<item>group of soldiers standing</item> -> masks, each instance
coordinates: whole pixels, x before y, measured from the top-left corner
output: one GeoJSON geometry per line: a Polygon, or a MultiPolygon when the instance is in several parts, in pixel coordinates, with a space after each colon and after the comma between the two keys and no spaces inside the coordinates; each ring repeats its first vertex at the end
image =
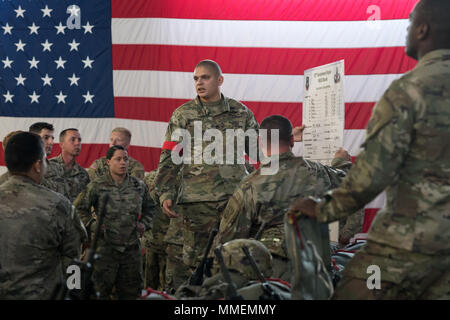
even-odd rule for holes
{"type": "MultiPolygon", "coordinates": [[[[242,289],[232,295],[253,297],[244,286],[254,288],[254,280],[265,281],[263,277],[272,277],[272,286],[296,289],[305,276],[318,277],[297,264],[305,256],[318,269],[326,270],[320,275],[326,298],[334,292],[326,278],[331,266],[327,223],[338,220],[341,225],[339,242],[344,246],[353,235],[361,231],[364,206],[383,190],[387,193],[387,204],[374,221],[365,247],[355,255],[335,293],[335,298],[450,298],[449,249],[450,175],[449,119],[450,65],[449,21],[444,13],[449,11],[449,2],[435,0],[421,0],[411,14],[408,32],[407,55],[419,61],[417,67],[392,84],[374,108],[361,154],[352,166],[348,152],[338,149],[330,167],[310,161],[292,154],[293,142],[302,140],[303,126],[294,128],[288,119],[279,115],[268,116],[259,124],[250,110],[240,102],[220,93],[224,78],[218,63],[204,59],[195,67],[193,76],[197,97],[176,109],[170,118],[157,169],[145,175],[144,166],[128,155],[132,132],[124,128],[113,129],[109,148],[105,156],[97,160],[86,170],[75,161],[81,150],[81,133],[75,128],[64,129],[60,135],[61,155],[47,160],[52,150],[54,128],[49,123],[36,123],[26,132],[14,132],[3,140],[8,171],[0,179],[0,299],[48,299],[72,259],[81,258],[92,243],[94,230],[99,230],[98,247],[100,258],[95,264],[92,279],[100,298],[136,299],[147,286],[180,297],[223,298],[223,292],[229,292],[230,278],[242,289]],[[204,160],[175,162],[174,158],[207,150],[212,138],[199,141],[197,135],[200,127],[202,133],[212,130],[223,138],[219,147],[229,157],[228,146],[232,146],[233,161],[224,163],[204,160]],[[228,129],[267,130],[267,143],[257,143],[258,158],[240,161],[243,155],[228,129]],[[368,265],[377,265],[381,270],[381,288],[372,290],[366,286],[368,265]],[[240,249],[247,246],[264,272],[248,271],[249,259],[240,249]],[[208,278],[192,286],[192,278],[200,267],[208,278]],[[276,160],[279,169],[271,175],[261,173],[276,160]],[[190,135],[176,135],[182,129],[190,135]]],[[[251,142],[246,138],[243,149],[247,155],[253,154],[251,142]]],[[[292,297],[320,297],[313,292],[300,295],[293,292],[292,297]]],[[[265,295],[283,296],[266,290],[265,295]]]]}

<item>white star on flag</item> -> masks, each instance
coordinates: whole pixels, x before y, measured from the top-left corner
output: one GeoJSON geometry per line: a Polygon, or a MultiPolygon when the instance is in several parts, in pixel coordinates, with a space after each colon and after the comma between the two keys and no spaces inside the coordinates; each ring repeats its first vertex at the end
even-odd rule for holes
{"type": "Polygon", "coordinates": [[[72,77],[67,78],[71,81],[70,85],[71,87],[74,83],[77,87],[78,85],[78,80],[81,78],[77,77],[75,77],[77,76],[73,73],[72,77]]]}
{"type": "Polygon", "coordinates": [[[43,50],[42,50],[43,52],[47,50],[50,52],[51,52],[51,47],[53,44],[54,43],[49,43],[47,38],[46,41],[43,43],[40,44],[43,46],[43,50]]]}
{"type": "Polygon", "coordinates": [[[38,98],[39,100],[40,95],[37,95],[35,92],[34,90],[32,95],[27,95],[29,96],[31,100],[31,105],[34,102],[39,103],[38,98]]]}
{"type": "Polygon", "coordinates": [[[88,90],[86,94],[87,95],[81,95],[85,98],[85,102],[83,103],[87,103],[89,101],[91,103],[93,103],[92,99],[94,96],[95,95],[91,95],[88,90]]]}
{"type": "Polygon", "coordinates": [[[19,77],[15,77],[15,78],[17,81],[17,86],[21,85],[20,84],[24,86],[25,86],[24,83],[24,81],[28,78],[22,77],[21,73],[20,72],[19,77]]]}
{"type": "Polygon", "coordinates": [[[47,73],[45,76],[45,77],[40,78],[44,81],[43,86],[47,85],[51,86],[51,82],[53,78],[49,77],[47,73]]]}
{"type": "Polygon", "coordinates": [[[92,69],[92,63],[96,60],[90,60],[89,56],[86,56],[88,57],[84,60],[81,61],[84,63],[84,68],[87,68],[88,67],[92,69]]]}
{"type": "Polygon", "coordinates": [[[56,69],[59,69],[60,67],[64,69],[65,69],[64,66],[64,65],[67,61],[66,60],[62,60],[62,58],[60,55],[59,59],[54,61],[57,65],[56,69]]]}
{"type": "Polygon", "coordinates": [[[44,9],[39,9],[43,12],[43,16],[41,17],[44,17],[48,15],[48,17],[51,17],[51,11],[53,11],[53,9],[49,9],[47,4],[44,9]]]}
{"type": "Polygon", "coordinates": [[[13,103],[12,97],[14,97],[14,95],[10,94],[9,89],[6,94],[3,94],[4,98],[5,96],[5,101],[3,102],[7,103],[8,101],[12,103],[13,103]]]}
{"type": "Polygon", "coordinates": [[[9,25],[7,22],[6,25],[1,27],[4,29],[4,33],[2,34],[6,35],[7,33],[11,35],[12,35],[11,31],[14,27],[13,26],[9,26],[9,25]]]}
{"type": "Polygon", "coordinates": [[[34,55],[32,58],[32,60],[28,60],[28,61],[30,64],[30,69],[34,68],[33,67],[37,69],[38,69],[37,65],[40,61],[35,59],[34,55]]]}
{"type": "Polygon", "coordinates": [[[73,6],[66,10],[69,11],[71,14],[71,16],[78,16],[78,13],[80,9],[75,6],[76,5],[71,5],[73,6]]]}
{"type": "Polygon", "coordinates": [[[89,21],[85,24],[87,25],[81,26],[85,29],[84,34],[86,34],[88,32],[92,34],[92,29],[94,26],[95,25],[91,25],[90,26],[89,21]]]}
{"type": "Polygon", "coordinates": [[[58,103],[59,104],[61,102],[65,104],[65,99],[67,96],[68,95],[63,95],[62,90],[61,92],[60,90],[59,95],[55,95],[55,96],[58,100],[57,104],[58,103]]]}
{"type": "Polygon", "coordinates": [[[70,51],[72,51],[73,50],[78,51],[78,47],[80,44],[81,43],[77,43],[74,38],[73,41],[70,43],[67,44],[70,46],[70,51]]]}
{"type": "Polygon", "coordinates": [[[63,33],[61,34],[65,34],[65,33],[64,29],[68,27],[62,25],[61,21],[58,26],[55,26],[56,30],[57,28],[57,33],[55,34],[63,33]]]}
{"type": "Polygon", "coordinates": [[[24,51],[24,47],[26,44],[27,43],[22,43],[21,39],[20,38],[18,43],[15,43],[15,44],[17,47],[16,52],[22,50],[20,51],[24,51]]]}
{"type": "Polygon", "coordinates": [[[9,68],[11,68],[11,64],[13,63],[13,60],[9,60],[9,59],[8,55],[5,60],[2,60],[2,61],[4,64],[4,69],[9,68]]]}
{"type": "Polygon", "coordinates": [[[35,25],[34,21],[32,25],[33,26],[28,26],[28,27],[30,30],[30,35],[34,33],[37,35],[38,34],[37,30],[41,27],[35,25]]]}
{"type": "Polygon", "coordinates": [[[27,10],[23,10],[19,4],[19,7],[13,11],[17,12],[16,13],[16,17],[17,19],[20,15],[23,19],[24,17],[24,12],[27,10]]]}

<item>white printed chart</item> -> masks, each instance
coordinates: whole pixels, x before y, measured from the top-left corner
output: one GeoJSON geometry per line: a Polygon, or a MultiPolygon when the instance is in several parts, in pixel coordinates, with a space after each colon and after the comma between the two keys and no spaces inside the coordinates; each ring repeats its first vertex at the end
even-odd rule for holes
{"type": "Polygon", "coordinates": [[[343,145],[345,114],[344,91],[344,59],[336,62],[309,69],[304,72],[303,124],[306,125],[303,135],[303,154],[304,158],[322,163],[322,164],[329,165],[334,156],[335,152],[343,145]]]}

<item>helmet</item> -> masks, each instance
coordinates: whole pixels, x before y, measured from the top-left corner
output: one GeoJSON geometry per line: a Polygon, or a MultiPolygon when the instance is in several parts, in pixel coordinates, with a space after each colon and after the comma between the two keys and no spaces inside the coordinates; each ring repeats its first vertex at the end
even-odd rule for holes
{"type": "MultiPolygon", "coordinates": [[[[253,269],[242,248],[245,245],[249,250],[259,268],[265,277],[269,277],[272,273],[272,257],[270,252],[264,244],[259,241],[252,239],[234,239],[222,245],[221,250],[225,265],[230,271],[232,270],[238,272],[249,280],[259,279],[253,269]]],[[[216,260],[214,261],[215,267],[220,268],[216,260]]]]}

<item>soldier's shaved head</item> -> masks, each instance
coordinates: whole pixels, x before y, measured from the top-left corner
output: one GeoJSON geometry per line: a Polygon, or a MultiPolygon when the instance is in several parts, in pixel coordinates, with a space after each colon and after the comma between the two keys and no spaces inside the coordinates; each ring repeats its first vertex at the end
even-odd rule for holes
{"type": "Polygon", "coordinates": [[[408,33],[406,47],[406,51],[407,55],[417,60],[419,59],[428,52],[439,49],[450,49],[450,21],[449,17],[450,9],[450,0],[422,0],[417,3],[410,15],[410,24],[408,28],[408,33]]]}
{"type": "Polygon", "coordinates": [[[214,73],[217,77],[222,76],[222,72],[220,66],[215,61],[211,60],[202,60],[196,65],[195,69],[197,69],[199,67],[205,67],[213,71],[214,73]]]}
{"type": "Polygon", "coordinates": [[[278,129],[279,131],[279,144],[289,145],[292,138],[293,137],[292,132],[292,125],[289,119],[283,116],[279,115],[273,115],[268,117],[267,117],[261,122],[260,129],[267,129],[267,140],[269,144],[271,141],[271,130],[278,129]]]}

